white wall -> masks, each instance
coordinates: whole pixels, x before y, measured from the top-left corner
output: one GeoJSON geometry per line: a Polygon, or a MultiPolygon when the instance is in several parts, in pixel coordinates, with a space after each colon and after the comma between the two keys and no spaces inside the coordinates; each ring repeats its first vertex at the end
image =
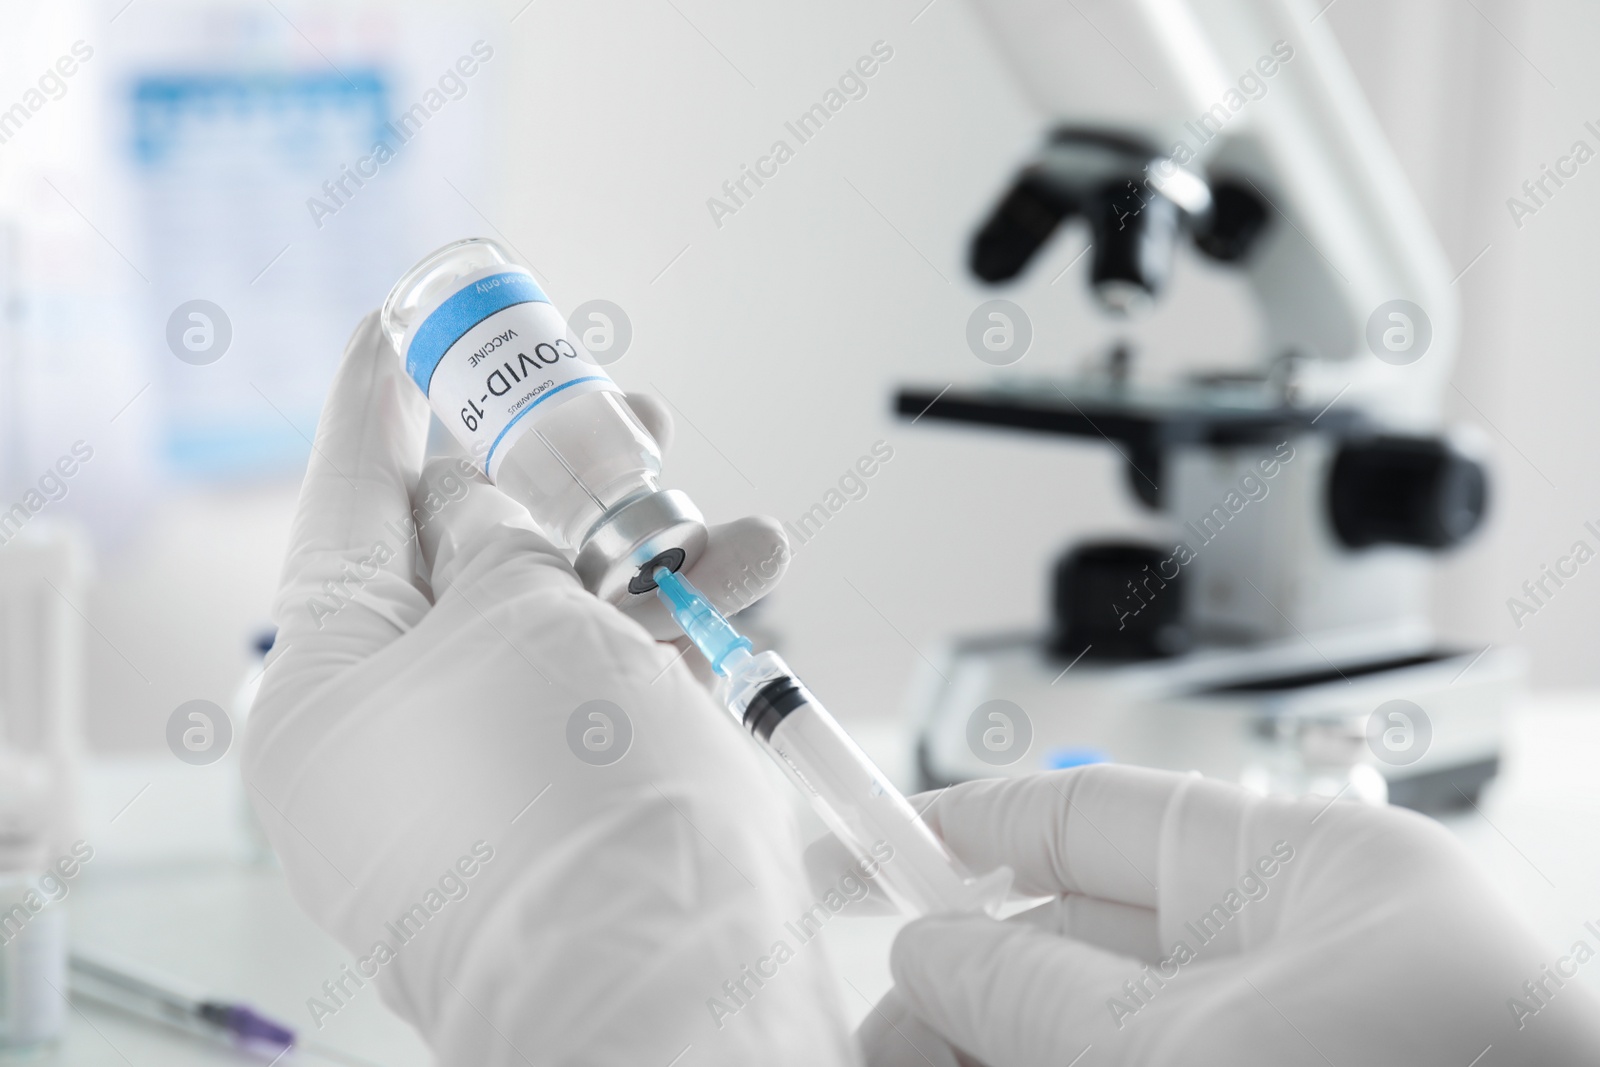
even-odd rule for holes
{"type": "Polygon", "coordinates": [[[1457,269],[1464,298],[1464,346],[1447,406],[1454,418],[1481,431],[1493,457],[1492,516],[1484,535],[1448,562],[1438,583],[1435,614],[1442,632],[1466,644],[1517,644],[1529,650],[1535,684],[1546,687],[1594,683],[1600,676],[1589,638],[1600,619],[1600,586],[1586,566],[1539,607],[1520,590],[1582,538],[1600,550],[1600,538],[1582,529],[1599,516],[1597,475],[1590,457],[1595,430],[1591,412],[1600,376],[1592,356],[1597,313],[1591,291],[1596,277],[1591,250],[1600,231],[1600,167],[1586,166],[1534,215],[1515,222],[1506,202],[1545,164],[1554,164],[1579,138],[1600,153],[1600,137],[1583,129],[1586,119],[1600,127],[1600,109],[1584,106],[1597,84],[1591,52],[1600,30],[1600,14],[1590,5],[1569,2],[1469,4],[1430,1],[1416,4],[1339,3],[1328,15],[1347,42],[1347,50],[1457,269]],[[1539,609],[1517,625],[1506,601],[1513,596],[1539,609]]]}
{"type": "Polygon", "coordinates": [[[1584,129],[1586,119],[1600,127],[1600,109],[1591,105],[1598,84],[1591,53],[1600,31],[1600,13],[1591,5],[1563,2],[1489,8],[1506,39],[1480,31],[1481,47],[1505,68],[1509,91],[1499,98],[1474,93],[1449,138],[1457,169],[1482,173],[1477,195],[1459,205],[1456,225],[1474,238],[1460,240],[1462,263],[1486,243],[1492,249],[1466,278],[1470,324],[1480,326],[1469,358],[1458,377],[1458,411],[1464,419],[1484,426],[1495,448],[1498,475],[1495,524],[1485,539],[1450,570],[1439,613],[1491,641],[1522,644],[1531,653],[1536,683],[1546,686],[1595,683],[1600,666],[1592,654],[1592,636],[1600,619],[1600,583],[1591,564],[1564,586],[1518,629],[1506,601],[1581,538],[1600,549],[1600,538],[1583,530],[1583,522],[1600,518],[1600,477],[1593,461],[1596,426],[1593,412],[1600,376],[1595,359],[1597,316],[1593,247],[1600,236],[1600,168],[1590,162],[1535,215],[1516,227],[1505,202],[1580,139],[1600,152],[1600,138],[1584,129]],[[1498,114],[1508,133],[1498,139],[1482,139],[1479,123],[1498,114]]]}
{"type": "MultiPolygon", "coordinates": [[[[532,258],[564,306],[601,296],[625,307],[635,324],[634,349],[612,370],[625,387],[660,392],[683,414],[667,474],[717,520],[757,511],[796,519],[880,438],[896,455],[799,556],[770,613],[797,668],[843,717],[893,713],[917,654],[951,633],[1040,624],[1048,563],[1074,537],[1144,528],[1112,452],[1090,444],[903,423],[888,414],[896,384],[983,380],[989,373],[964,347],[965,318],[985,293],[967,281],[962,261],[967,235],[1038,130],[959,0],[787,4],[721,0],[610,0],[580,4],[505,4],[494,45],[507,57],[494,203],[482,206],[493,228],[532,258]],[[895,50],[869,87],[720,229],[704,203],[880,39],[895,50]]],[[[1524,14],[1510,3],[1468,5],[1341,0],[1329,14],[1456,263],[1464,267],[1486,243],[1493,247],[1464,277],[1468,339],[1457,383],[1493,426],[1496,518],[1488,536],[1450,565],[1438,598],[1441,624],[1464,641],[1519,639],[1531,648],[1544,683],[1592,681],[1600,674],[1580,645],[1600,607],[1600,578],[1581,577],[1516,635],[1502,600],[1575,537],[1593,491],[1585,445],[1591,438],[1586,239],[1600,223],[1600,161],[1518,232],[1501,203],[1523,176],[1580,133],[1581,107],[1598,17],[1570,0],[1524,14]],[[1509,48],[1502,32],[1561,89],[1553,90],[1509,48]],[[1518,450],[1561,488],[1551,490],[1518,450]]],[[[280,559],[292,490],[183,497],[103,565],[91,615],[111,641],[137,641],[169,682],[135,694],[105,641],[93,647],[92,721],[103,744],[154,745],[169,708],[196,695],[222,700],[235,682],[246,628],[264,615],[280,559]]],[[[1236,359],[1255,335],[1234,282],[1187,259],[1167,303],[1134,337],[1148,360],[1236,359]]],[[[1058,371],[1077,364],[1114,335],[1088,308],[1079,266],[1051,284],[1082,247],[1079,236],[1061,243],[1014,293],[1037,325],[1033,351],[1009,375],[1058,371]]],[[[1456,414],[1486,421],[1455,394],[1456,414]]]]}

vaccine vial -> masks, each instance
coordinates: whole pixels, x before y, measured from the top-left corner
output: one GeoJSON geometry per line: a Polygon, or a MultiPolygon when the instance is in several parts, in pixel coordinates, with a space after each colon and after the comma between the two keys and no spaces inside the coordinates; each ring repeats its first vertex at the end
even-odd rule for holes
{"type": "Polygon", "coordinates": [[[492,239],[468,238],[438,249],[414,266],[391,290],[382,309],[382,326],[413,381],[426,393],[433,411],[494,485],[525,506],[556,545],[576,551],[575,566],[587,589],[618,605],[652,592],[656,567],[675,571],[694,562],[706,545],[703,517],[685,493],[660,488],[661,455],[657,445],[626,404],[621,389],[589,354],[531,274],[492,239]]]}

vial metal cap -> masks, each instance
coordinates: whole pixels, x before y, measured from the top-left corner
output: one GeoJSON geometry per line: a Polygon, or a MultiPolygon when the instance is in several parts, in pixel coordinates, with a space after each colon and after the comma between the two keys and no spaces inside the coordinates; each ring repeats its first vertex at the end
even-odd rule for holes
{"type": "Polygon", "coordinates": [[[590,533],[576,557],[574,566],[585,587],[601,599],[622,607],[633,598],[652,594],[656,584],[651,576],[656,566],[665,566],[675,572],[694,564],[705,549],[708,537],[703,517],[686,493],[676,490],[659,490],[633,499],[605,517],[590,533]]]}

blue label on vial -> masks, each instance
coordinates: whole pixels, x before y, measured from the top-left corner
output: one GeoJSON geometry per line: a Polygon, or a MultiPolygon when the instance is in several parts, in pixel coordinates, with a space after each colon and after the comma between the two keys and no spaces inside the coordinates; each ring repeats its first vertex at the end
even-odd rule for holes
{"type": "Polygon", "coordinates": [[[406,354],[407,373],[428,394],[435,369],[450,347],[474,326],[495,313],[515,305],[536,302],[550,304],[549,300],[530,275],[521,271],[508,271],[483,277],[451,296],[429,315],[413,336],[406,354]]]}

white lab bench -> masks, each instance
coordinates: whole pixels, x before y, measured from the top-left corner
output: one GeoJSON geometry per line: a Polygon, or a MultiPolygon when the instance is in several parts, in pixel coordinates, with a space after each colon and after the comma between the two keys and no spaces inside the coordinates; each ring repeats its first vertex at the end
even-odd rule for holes
{"type": "MultiPolygon", "coordinates": [[[[341,1060],[305,1056],[279,1062],[376,1064],[404,1067],[432,1062],[418,1036],[384,1008],[369,985],[319,1031],[312,1029],[305,1000],[348,956],[298,912],[275,868],[244,865],[226,854],[237,838],[236,801],[226,782],[237,771],[226,762],[196,771],[162,754],[158,757],[94,761],[85,820],[97,852],[71,891],[71,921],[77,942],[178,975],[218,995],[242,999],[346,1056],[341,1060]]],[[[1600,912],[1600,692],[1539,696],[1513,717],[1503,773],[1486,795],[1480,809],[1446,820],[1496,883],[1527,917],[1555,959],[1600,912]]],[[[238,1054],[100,1008],[74,1009],[65,1042],[27,1063],[79,1067],[179,1067],[249,1063],[238,1054]]],[[[841,997],[857,1021],[888,986],[887,953],[899,919],[850,919],[847,912],[824,928],[823,938],[844,980],[841,997]]],[[[857,737],[893,777],[904,766],[898,729],[853,727],[857,737]]],[[[1582,979],[1600,988],[1600,972],[1582,971],[1582,979]]]]}

